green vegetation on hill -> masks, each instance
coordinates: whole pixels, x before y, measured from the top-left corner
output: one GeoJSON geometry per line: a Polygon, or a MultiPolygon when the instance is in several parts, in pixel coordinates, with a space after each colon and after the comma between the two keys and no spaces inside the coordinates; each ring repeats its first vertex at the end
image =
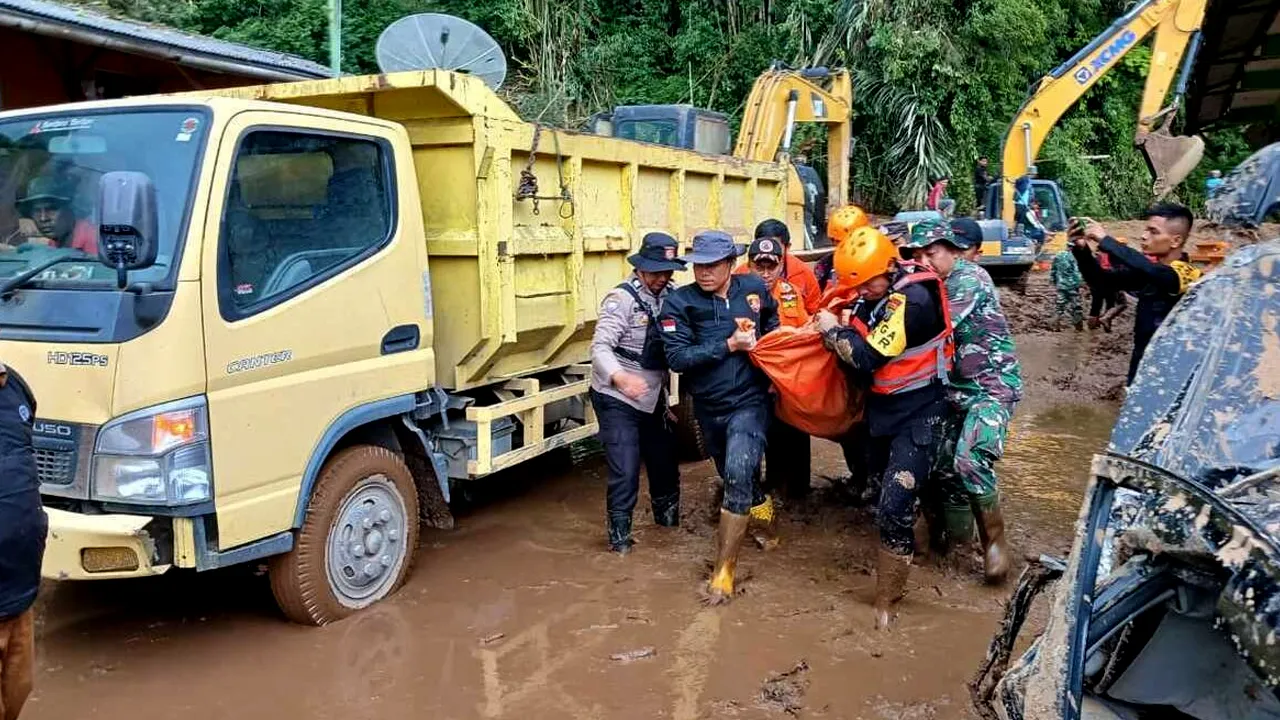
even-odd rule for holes
{"type": "MultiPolygon", "coordinates": [[[[427,11],[451,13],[476,22],[497,39],[509,56],[511,70],[503,92],[527,119],[574,128],[592,113],[619,104],[685,102],[722,111],[737,119],[754,77],[776,58],[792,65],[850,66],[855,74],[855,137],[852,197],[880,212],[921,205],[931,176],[948,173],[961,210],[971,207],[970,170],[975,156],[986,155],[998,166],[1001,141],[1030,84],[1076,51],[1126,10],[1125,0],[571,0],[347,0],[344,10],[344,72],[377,72],[372,49],[381,30],[404,14],[427,11]]],[[[1092,90],[1049,137],[1038,164],[1043,177],[1058,179],[1071,197],[1073,213],[1104,217],[1132,217],[1149,202],[1149,180],[1132,140],[1149,50],[1140,46],[1092,90]]],[[[327,0],[105,0],[110,12],[327,62],[327,0]]],[[[1205,174],[1213,168],[1228,170],[1249,153],[1241,130],[1230,129],[1211,134],[1204,162],[1179,191],[1180,199],[1199,206],[1205,174]]]]}

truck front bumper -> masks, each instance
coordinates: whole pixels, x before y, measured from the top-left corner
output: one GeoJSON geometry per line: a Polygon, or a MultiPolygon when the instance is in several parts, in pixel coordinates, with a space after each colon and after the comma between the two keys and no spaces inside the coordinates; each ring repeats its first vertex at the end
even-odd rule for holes
{"type": "MultiPolygon", "coordinates": [[[[49,529],[42,569],[43,577],[56,580],[81,580],[141,577],[162,574],[172,565],[158,563],[157,540],[147,528],[155,518],[144,516],[111,514],[101,515],[88,515],[47,508],[49,529]]],[[[172,552],[164,552],[165,556],[172,557],[172,552]]]]}

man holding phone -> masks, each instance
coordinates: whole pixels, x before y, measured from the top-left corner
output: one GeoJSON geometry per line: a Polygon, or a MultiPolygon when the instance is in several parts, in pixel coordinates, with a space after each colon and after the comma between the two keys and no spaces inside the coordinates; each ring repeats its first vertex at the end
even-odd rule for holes
{"type": "Polygon", "coordinates": [[[1069,233],[1072,243],[1072,252],[1087,283],[1102,289],[1135,294],[1138,299],[1135,312],[1134,343],[1126,382],[1131,385],[1146,347],[1161,323],[1188,288],[1201,277],[1201,271],[1190,264],[1183,249],[1193,226],[1193,215],[1187,207],[1172,203],[1158,203],[1149,210],[1141,241],[1141,252],[1119,242],[1107,232],[1103,226],[1089,218],[1072,218],[1069,233]],[[1109,258],[1112,268],[1103,270],[1094,252],[1105,253],[1109,258]]]}

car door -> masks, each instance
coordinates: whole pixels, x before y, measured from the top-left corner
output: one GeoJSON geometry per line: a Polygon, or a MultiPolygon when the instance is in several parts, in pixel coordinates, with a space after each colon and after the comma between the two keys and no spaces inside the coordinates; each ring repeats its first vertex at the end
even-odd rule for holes
{"type": "Polygon", "coordinates": [[[224,130],[215,170],[215,196],[206,219],[206,239],[201,275],[219,548],[231,547],[293,527],[307,500],[299,492],[307,465],[327,449],[323,441],[341,415],[392,398],[403,398],[430,385],[434,364],[424,282],[427,265],[421,218],[407,137],[394,125],[302,113],[252,111],[235,115],[224,130]]]}

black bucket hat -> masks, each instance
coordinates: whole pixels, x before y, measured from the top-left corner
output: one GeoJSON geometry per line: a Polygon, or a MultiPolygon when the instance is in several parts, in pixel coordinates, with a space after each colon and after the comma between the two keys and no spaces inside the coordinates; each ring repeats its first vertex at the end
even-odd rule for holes
{"type": "Polygon", "coordinates": [[[628,257],[628,262],[637,270],[647,272],[658,272],[679,271],[685,269],[685,262],[675,256],[678,250],[678,244],[672,236],[661,232],[650,232],[643,237],[641,249],[635,254],[628,257]]]}
{"type": "Polygon", "coordinates": [[[711,265],[732,258],[738,257],[745,253],[747,246],[737,245],[729,234],[716,230],[709,230],[696,234],[693,240],[691,252],[683,257],[684,261],[697,265],[711,265]]]}

